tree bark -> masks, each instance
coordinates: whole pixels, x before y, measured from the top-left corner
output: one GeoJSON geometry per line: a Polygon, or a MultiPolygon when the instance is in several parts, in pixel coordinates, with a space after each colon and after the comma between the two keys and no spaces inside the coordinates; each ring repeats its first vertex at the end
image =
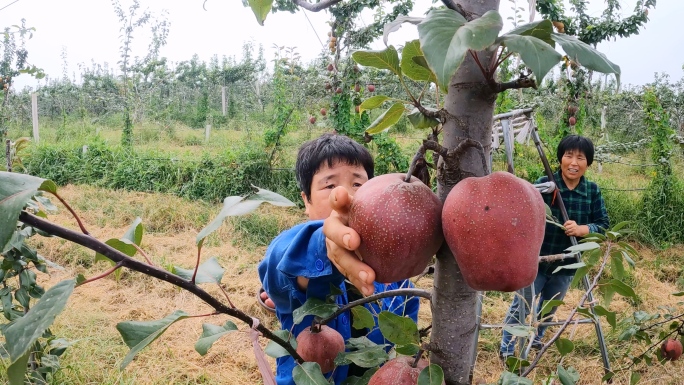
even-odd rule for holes
{"type": "MultiPolygon", "coordinates": [[[[478,334],[477,293],[466,284],[450,250],[446,244],[438,251],[432,298],[432,311],[433,323],[431,340],[432,360],[443,368],[447,385],[471,385],[476,354],[478,334]]],[[[488,85],[481,71],[471,56],[467,55],[463,63],[451,80],[445,100],[445,108],[450,115],[444,125],[443,146],[453,150],[465,137],[481,142],[488,160],[491,146],[491,128],[496,94],[488,85]]],[[[484,176],[489,170],[483,170],[481,156],[476,148],[469,148],[461,158],[459,167],[461,172],[445,165],[443,158],[440,162],[438,178],[438,195],[443,202],[452,188],[464,175],[484,176]]],[[[459,2],[465,11],[482,16],[487,10],[499,10],[499,0],[464,0],[459,2]]],[[[480,63],[489,63],[492,53],[478,52],[480,63]]]]}

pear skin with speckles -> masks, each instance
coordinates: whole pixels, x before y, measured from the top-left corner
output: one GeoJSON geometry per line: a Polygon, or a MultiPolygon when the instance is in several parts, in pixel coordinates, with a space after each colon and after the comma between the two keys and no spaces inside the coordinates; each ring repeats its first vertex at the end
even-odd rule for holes
{"type": "Polygon", "coordinates": [[[539,260],[539,254],[544,237],[546,224],[545,205],[541,195],[532,184],[507,172],[495,172],[487,176],[467,178],[458,183],[450,192],[445,200],[442,215],[442,223],[445,239],[454,256],[466,282],[472,289],[486,291],[514,291],[530,285],[536,278],[539,260]]]}
{"type": "Polygon", "coordinates": [[[368,181],[355,193],[349,214],[349,226],[360,234],[361,242],[357,252],[364,262],[374,269],[377,283],[392,283],[418,275],[424,270],[443,242],[443,236],[441,223],[442,203],[433,191],[414,176],[409,182],[405,182],[405,174],[395,173],[378,176],[368,181]]]}

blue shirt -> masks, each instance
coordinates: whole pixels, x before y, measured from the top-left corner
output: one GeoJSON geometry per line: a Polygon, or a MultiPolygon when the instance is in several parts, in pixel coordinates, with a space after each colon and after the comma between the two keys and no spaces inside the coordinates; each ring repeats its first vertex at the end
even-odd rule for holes
{"type": "MultiPolygon", "coordinates": [[[[293,311],[303,305],[307,298],[313,297],[323,300],[330,294],[331,285],[339,288],[343,294],[336,297],[337,304],[341,306],[349,303],[343,276],[328,259],[324,236],[322,229],[323,221],[309,221],[285,231],[276,237],[268,247],[265,257],[258,266],[259,277],[265,290],[276,306],[276,315],[280,322],[282,330],[291,330],[295,337],[304,329],[311,326],[314,316],[308,316],[300,323],[293,326],[293,311]],[[300,290],[295,279],[299,276],[309,279],[306,291],[300,290]]],[[[419,298],[391,297],[366,305],[374,316],[385,310],[404,316],[408,316],[416,322],[419,305],[419,298]]],[[[293,384],[292,371],[297,364],[290,355],[276,359],[276,382],[280,385],[293,384]]],[[[351,314],[348,310],[326,325],[338,331],[346,341],[351,337],[351,314]]],[[[375,283],[375,292],[381,292],[401,288],[414,287],[409,280],[389,284],[375,283]]],[[[375,318],[375,328],[366,336],[377,344],[390,344],[382,337],[375,318]]],[[[339,366],[333,372],[335,384],[340,384],[347,376],[348,366],[339,366]]]]}

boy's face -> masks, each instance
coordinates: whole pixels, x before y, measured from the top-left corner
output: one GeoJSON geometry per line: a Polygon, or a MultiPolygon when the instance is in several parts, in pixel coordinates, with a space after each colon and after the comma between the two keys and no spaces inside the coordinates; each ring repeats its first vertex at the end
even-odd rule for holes
{"type": "Polygon", "coordinates": [[[561,160],[561,170],[563,178],[570,181],[579,181],[586,171],[588,166],[586,157],[584,153],[578,150],[567,150],[561,160]]]}
{"type": "Polygon", "coordinates": [[[342,186],[353,196],[360,186],[369,180],[364,167],[360,165],[353,166],[343,162],[335,162],[332,167],[328,167],[327,162],[322,164],[319,170],[314,174],[311,185],[311,197],[310,202],[302,191],[301,195],[306,207],[305,214],[307,214],[310,220],[318,220],[327,218],[332,212],[329,200],[329,196],[331,192],[335,187],[342,186]]]}

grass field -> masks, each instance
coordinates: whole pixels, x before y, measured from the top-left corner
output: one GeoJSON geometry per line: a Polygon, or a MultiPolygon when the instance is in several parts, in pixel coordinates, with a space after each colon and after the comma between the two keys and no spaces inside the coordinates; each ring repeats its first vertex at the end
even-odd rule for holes
{"type": "MultiPolygon", "coordinates": [[[[191,295],[163,282],[135,273],[125,272],[118,281],[112,276],[75,289],[66,309],[57,319],[52,333],[74,342],[65,355],[55,384],[261,384],[246,325],[237,322],[240,331],[224,336],[203,358],[192,348],[202,331],[202,323],[222,324],[228,319],[225,315],[186,319],[174,325],[147,349],[143,350],[125,371],[117,369],[128,350],[115,328],[116,323],[127,320],[156,320],[180,309],[194,315],[206,314],[210,309],[191,295]]],[[[62,195],[76,210],[93,236],[103,240],[122,235],[136,217],[142,217],[145,230],[142,247],[156,265],[192,268],[196,259],[195,236],[220,210],[220,205],[182,199],[171,195],[109,190],[82,185],[71,185],[60,188],[62,195]]],[[[203,251],[204,259],[215,256],[226,270],[223,281],[232,301],[238,308],[258,318],[273,330],[278,328],[277,320],[258,306],[255,297],[259,284],[256,268],[270,240],[280,231],[304,220],[305,216],[298,208],[284,209],[265,205],[254,214],[228,221],[206,241],[203,251]]],[[[665,249],[654,249],[632,242],[641,254],[629,281],[640,296],[638,303],[625,301],[618,296],[611,307],[623,317],[637,310],[653,311],[664,305],[674,306],[682,299],[668,295],[683,289],[682,272],[684,245],[673,245],[665,249]]],[[[94,252],[56,238],[33,237],[31,242],[46,258],[60,265],[64,269],[51,269],[51,275],[38,274],[46,287],[79,274],[94,276],[110,267],[102,262],[94,264],[94,252]]],[[[599,384],[603,371],[592,326],[570,328],[567,335],[575,342],[576,350],[562,361],[563,365],[575,367],[581,374],[580,384],[599,384]]],[[[481,331],[474,377],[494,383],[503,369],[496,355],[501,331],[481,331]]],[[[188,144],[183,138],[163,143],[164,150],[191,158],[198,151],[222,151],[227,146],[239,146],[249,142],[245,131],[222,130],[215,133],[216,145],[188,144]]],[[[588,176],[617,188],[641,188],[649,182],[648,174],[619,165],[606,165],[600,174],[594,169],[588,176]]],[[[673,365],[654,365],[642,374],[642,384],[684,384],[684,364],[681,360],[673,365]]],[[[511,294],[488,292],[483,301],[483,323],[500,323],[511,300],[511,294]]],[[[533,376],[534,384],[541,383],[560,358],[552,352],[545,357],[533,376]]],[[[613,357],[631,347],[617,341],[621,325],[614,330],[606,323],[604,327],[613,357]]],[[[291,156],[290,150],[321,129],[310,132],[303,130],[286,138],[284,156],[291,156]]],[[[397,140],[408,154],[414,149],[422,133],[412,131],[397,140]]],[[[73,219],[60,205],[60,212],[49,219],[70,228],[78,229],[73,219]]],[[[420,327],[430,324],[430,305],[426,301],[421,302],[420,327]]],[[[628,211],[638,192],[625,192],[626,198],[614,200],[628,211]]],[[[178,129],[175,138],[201,137],[199,131],[178,129]]],[[[576,303],[581,295],[580,290],[572,290],[565,299],[568,304],[576,303]]],[[[417,281],[418,286],[429,289],[432,282],[429,276],[417,281]]],[[[619,374],[613,383],[629,384],[628,378],[619,374]]],[[[102,135],[113,144],[117,137],[114,131],[102,135]]],[[[571,306],[563,306],[557,314],[561,320],[571,306]]],[[[218,288],[206,287],[210,292],[220,295],[218,288]]],[[[0,382],[4,381],[4,368],[0,365],[0,382]]],[[[139,146],[160,146],[153,141],[139,146]]]]}

